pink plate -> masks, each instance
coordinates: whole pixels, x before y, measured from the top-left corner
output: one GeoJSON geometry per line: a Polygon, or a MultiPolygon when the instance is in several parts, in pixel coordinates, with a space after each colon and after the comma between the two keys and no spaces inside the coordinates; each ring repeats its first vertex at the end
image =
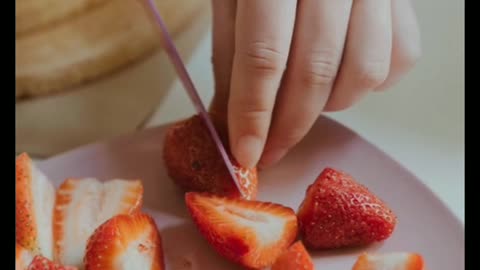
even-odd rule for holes
{"type": "MultiPolygon", "coordinates": [[[[424,256],[428,269],[443,270],[464,270],[464,227],[434,194],[415,177],[382,152],[345,127],[327,118],[320,118],[306,138],[283,160],[277,166],[260,173],[259,200],[277,202],[297,209],[303,198],[307,187],[327,165],[348,172],[387,202],[397,215],[399,222],[394,234],[385,242],[362,248],[323,252],[311,252],[317,269],[347,270],[351,268],[357,256],[364,251],[376,252],[409,251],[419,252],[424,256]]],[[[162,156],[162,149],[165,126],[143,131],[106,142],[90,145],[74,150],[39,163],[40,167],[54,180],[57,187],[66,177],[96,177],[103,180],[114,178],[142,179],[145,187],[145,211],[153,215],[161,231],[168,269],[175,270],[193,269],[197,270],[240,269],[217,255],[207,244],[191,222],[187,213],[182,194],[172,183],[166,174],[162,156]]]]}

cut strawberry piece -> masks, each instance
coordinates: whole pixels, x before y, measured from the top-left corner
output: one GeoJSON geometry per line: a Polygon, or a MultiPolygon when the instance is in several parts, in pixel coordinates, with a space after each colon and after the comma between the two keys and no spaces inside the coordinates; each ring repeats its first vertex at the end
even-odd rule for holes
{"type": "Polygon", "coordinates": [[[311,258],[309,254],[301,241],[297,241],[284,252],[275,262],[271,270],[314,270],[314,266],[311,258]]]}
{"type": "Polygon", "coordinates": [[[387,239],[393,232],[397,221],[396,217],[383,201],[373,194],[365,187],[355,181],[350,175],[327,167],[320,175],[313,184],[308,187],[305,198],[300,207],[298,214],[300,229],[305,245],[310,248],[332,248],[356,246],[369,244],[373,242],[387,239]]]}
{"type": "Polygon", "coordinates": [[[77,268],[76,267],[68,266],[64,266],[60,264],[55,263],[48,259],[42,256],[36,255],[33,260],[28,267],[27,270],[77,270],[77,268]]]}
{"type": "Polygon", "coordinates": [[[140,180],[131,181],[118,179],[105,182],[101,182],[95,179],[90,178],[81,180],[73,179],[68,179],[58,188],[56,198],[54,216],[54,225],[53,230],[55,243],[54,250],[55,259],[65,265],[81,266],[88,238],[98,226],[110,218],[118,214],[128,214],[136,212],[141,208],[143,193],[143,187],[140,180]]]}
{"type": "Polygon", "coordinates": [[[17,243],[16,244],[16,259],[15,270],[26,270],[28,266],[32,262],[34,255],[28,250],[23,247],[17,243]]]}
{"type": "Polygon", "coordinates": [[[186,204],[191,215],[200,232],[214,249],[221,255],[234,262],[250,268],[260,268],[271,266],[279,255],[288,248],[297,236],[297,219],[292,209],[274,203],[251,201],[228,197],[190,192],[186,196],[186,204]]]}
{"type": "Polygon", "coordinates": [[[35,254],[41,254],[48,258],[52,258],[53,241],[52,238],[52,219],[55,196],[55,188],[47,178],[34,164],[25,152],[16,158],[16,238],[16,242],[35,254]]]}
{"type": "Polygon", "coordinates": [[[365,253],[360,256],[351,270],[423,270],[425,269],[423,257],[419,254],[415,253],[403,252],[391,252],[393,253],[379,254],[369,254],[365,253]]]}
{"type": "MultiPolygon", "coordinates": [[[[207,192],[225,196],[241,197],[220,155],[217,150],[213,140],[210,136],[206,127],[198,115],[175,124],[169,128],[166,134],[163,154],[168,174],[176,184],[186,191],[207,192]]],[[[257,194],[257,172],[256,168],[249,169],[243,168],[233,159],[231,159],[243,192],[247,195],[245,199],[255,199],[257,194]]],[[[218,130],[226,129],[226,125],[219,124],[219,121],[214,121],[218,130]]],[[[228,140],[224,139],[223,141],[228,152],[228,140]]],[[[221,137],[226,138],[225,132],[220,132],[221,137]]]]}
{"type": "Polygon", "coordinates": [[[132,269],[153,270],[161,270],[165,268],[161,238],[155,223],[151,217],[143,213],[138,213],[130,215],[118,215],[110,219],[100,226],[89,239],[84,261],[86,270],[128,270],[132,269]]]}

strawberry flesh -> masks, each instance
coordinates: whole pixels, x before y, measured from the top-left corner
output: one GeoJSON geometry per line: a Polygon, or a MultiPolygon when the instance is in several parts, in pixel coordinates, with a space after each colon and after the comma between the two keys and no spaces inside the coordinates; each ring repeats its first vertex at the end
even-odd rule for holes
{"type": "Polygon", "coordinates": [[[294,211],[287,207],[277,204],[265,202],[252,201],[203,193],[187,192],[186,197],[186,204],[195,224],[210,245],[222,256],[231,261],[248,268],[259,269],[272,265],[278,256],[286,250],[295,239],[297,235],[297,221],[294,211]]]}
{"type": "Polygon", "coordinates": [[[365,245],[387,239],[393,232],[397,222],[397,218],[384,202],[362,185],[357,182],[348,174],[327,167],[320,175],[313,184],[308,187],[305,198],[301,205],[297,215],[299,220],[300,231],[305,244],[309,248],[324,249],[365,245]]]}
{"type": "Polygon", "coordinates": [[[16,242],[27,249],[36,254],[41,254],[48,258],[52,258],[53,241],[52,230],[52,221],[55,196],[55,188],[46,176],[39,170],[26,153],[23,153],[16,158],[16,202],[15,206],[16,216],[15,220],[16,230],[16,242]]]}
{"type": "Polygon", "coordinates": [[[39,255],[36,255],[33,260],[28,267],[27,270],[79,270],[75,267],[69,266],[64,266],[60,264],[54,262],[50,260],[49,259],[39,255]]]}
{"type": "Polygon", "coordinates": [[[313,270],[314,266],[311,258],[309,254],[301,241],[297,241],[284,252],[275,262],[271,270],[313,270]]]}
{"type": "MultiPolygon", "coordinates": [[[[225,196],[237,197],[241,196],[226,167],[221,156],[217,150],[214,141],[210,136],[208,130],[198,115],[196,115],[177,123],[167,129],[164,145],[163,155],[168,174],[174,182],[184,190],[188,191],[207,192],[225,196]]],[[[242,191],[246,194],[246,199],[255,199],[257,194],[257,172],[256,168],[249,169],[241,167],[234,159],[231,159],[238,180],[239,180],[242,191]]],[[[214,121],[218,131],[227,128],[218,121],[214,121]]],[[[228,147],[228,140],[224,139],[224,145],[228,147]]],[[[219,134],[225,134],[223,131],[219,134]]],[[[227,138],[224,135],[220,137],[227,138]]]]}
{"type": "Polygon", "coordinates": [[[118,214],[128,214],[136,212],[140,210],[142,204],[143,192],[143,187],[140,180],[131,181],[118,179],[102,182],[92,178],[85,179],[68,179],[62,183],[57,192],[54,215],[54,225],[53,230],[55,243],[54,250],[55,259],[61,263],[67,265],[81,266],[88,239],[97,227],[110,218],[118,214]]]}
{"type": "Polygon", "coordinates": [[[365,253],[359,256],[352,269],[353,270],[423,270],[425,269],[423,257],[419,253],[401,252],[391,252],[393,253],[379,254],[369,254],[365,253]]]}
{"type": "Polygon", "coordinates": [[[131,269],[154,270],[165,270],[161,238],[154,221],[149,215],[142,213],[136,213],[129,215],[118,215],[110,219],[95,230],[94,234],[89,238],[84,261],[86,270],[127,270],[131,269]]]}
{"type": "Polygon", "coordinates": [[[17,243],[16,244],[16,259],[15,270],[25,270],[29,266],[32,261],[34,257],[34,255],[28,250],[23,247],[17,243]]]}

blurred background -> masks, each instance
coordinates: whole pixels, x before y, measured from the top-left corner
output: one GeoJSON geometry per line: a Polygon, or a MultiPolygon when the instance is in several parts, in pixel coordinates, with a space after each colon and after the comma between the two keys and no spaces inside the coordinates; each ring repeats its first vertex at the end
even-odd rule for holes
{"type": "MultiPolygon", "coordinates": [[[[39,160],[85,144],[180,119],[194,113],[193,107],[175,76],[172,68],[160,46],[158,35],[147,19],[147,15],[137,1],[123,0],[16,0],[16,151],[30,153],[39,160]]],[[[350,110],[328,115],[354,130],[394,158],[416,175],[437,194],[460,219],[464,220],[464,1],[437,0],[433,1],[413,1],[421,29],[423,54],[417,65],[398,85],[383,93],[372,94],[350,110]]],[[[172,33],[204,102],[209,103],[213,93],[211,58],[210,8],[208,0],[158,0],[157,4],[172,33]]]]}

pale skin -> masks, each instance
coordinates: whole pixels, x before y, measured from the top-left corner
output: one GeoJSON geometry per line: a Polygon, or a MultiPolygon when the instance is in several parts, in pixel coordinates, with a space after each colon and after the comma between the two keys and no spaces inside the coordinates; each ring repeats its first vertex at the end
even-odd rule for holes
{"type": "Polygon", "coordinates": [[[249,168],[256,166],[267,167],[276,163],[304,137],[322,112],[343,110],[349,108],[367,94],[387,89],[400,80],[415,64],[420,55],[420,32],[410,0],[213,0],[213,62],[215,82],[215,95],[210,109],[228,116],[229,139],[231,152],[240,164],[249,168]]]}

